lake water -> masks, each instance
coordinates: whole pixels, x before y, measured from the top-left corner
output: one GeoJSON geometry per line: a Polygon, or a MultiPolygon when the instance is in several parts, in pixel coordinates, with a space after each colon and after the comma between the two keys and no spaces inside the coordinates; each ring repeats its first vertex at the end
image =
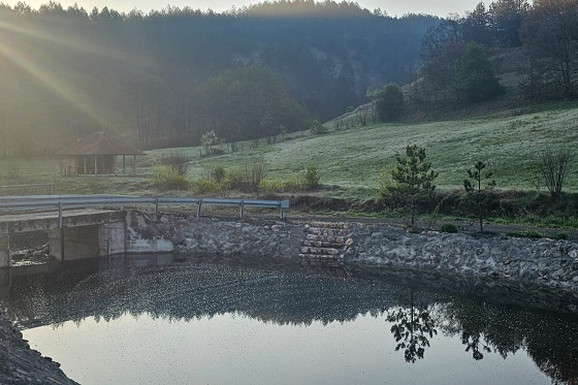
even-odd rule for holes
{"type": "Polygon", "coordinates": [[[222,264],[200,260],[175,261],[171,256],[158,257],[135,257],[93,261],[89,267],[70,266],[51,274],[15,278],[13,287],[3,301],[33,348],[61,363],[65,374],[82,384],[511,384],[578,384],[578,316],[520,306],[515,297],[521,294],[498,295],[454,294],[464,289],[450,290],[451,294],[431,290],[431,282],[420,281],[419,277],[401,280],[396,276],[368,277],[339,270],[317,271],[277,266],[260,267],[259,260],[249,264],[230,263],[222,264]]]}

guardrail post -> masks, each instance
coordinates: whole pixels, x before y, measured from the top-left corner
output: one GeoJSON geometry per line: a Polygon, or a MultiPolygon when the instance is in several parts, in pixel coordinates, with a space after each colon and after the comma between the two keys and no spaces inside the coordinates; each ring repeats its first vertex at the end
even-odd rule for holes
{"type": "Polygon", "coordinates": [[[289,208],[289,201],[285,200],[286,201],[281,201],[279,202],[280,212],[280,219],[283,220],[285,219],[285,208],[289,208]]]}
{"type": "Polygon", "coordinates": [[[58,205],[58,210],[59,228],[61,229],[63,226],[63,204],[61,200],[58,205]]]}
{"type": "Polygon", "coordinates": [[[196,215],[197,218],[201,217],[200,216],[201,208],[202,204],[202,200],[201,198],[198,202],[197,210],[196,215]]]}
{"type": "Polygon", "coordinates": [[[240,205],[240,218],[243,219],[244,215],[244,200],[241,200],[240,205]]]}
{"type": "Polygon", "coordinates": [[[159,198],[156,198],[155,201],[155,216],[158,217],[158,210],[159,202],[159,198]]]}
{"type": "Polygon", "coordinates": [[[65,232],[63,224],[63,202],[59,201],[58,209],[59,211],[59,222],[60,236],[61,258],[61,262],[64,262],[65,258],[65,232]]]}

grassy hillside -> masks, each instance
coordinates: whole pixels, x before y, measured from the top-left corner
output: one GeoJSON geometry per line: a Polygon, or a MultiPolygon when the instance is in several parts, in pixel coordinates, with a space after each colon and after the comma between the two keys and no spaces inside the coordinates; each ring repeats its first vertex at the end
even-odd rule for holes
{"type": "MultiPolygon", "coordinates": [[[[206,176],[213,167],[221,166],[229,170],[262,160],[267,166],[267,179],[285,179],[302,172],[312,163],[321,170],[321,182],[326,188],[320,192],[328,196],[362,200],[375,196],[382,172],[395,165],[395,153],[402,152],[408,143],[425,147],[433,168],[440,173],[436,183],[440,189],[451,189],[460,187],[468,169],[478,160],[486,161],[500,189],[523,190],[535,190],[534,168],[537,155],[545,149],[569,149],[573,151],[578,140],[578,107],[570,105],[558,105],[552,109],[509,117],[486,117],[415,124],[376,124],[339,130],[331,129],[329,134],[315,136],[306,134],[288,138],[282,142],[270,145],[260,144],[256,149],[250,142],[240,143],[241,151],[210,157],[201,157],[199,147],[149,151],[147,156],[139,159],[136,177],[67,177],[59,176],[59,160],[28,160],[16,159],[0,161],[1,184],[50,182],[57,184],[57,191],[62,193],[81,192],[101,192],[140,194],[156,194],[150,183],[152,168],[164,154],[179,153],[190,158],[187,178],[192,181],[206,176]]],[[[578,191],[578,157],[574,163],[565,191],[578,191]]]]}
{"type": "MultiPolygon", "coordinates": [[[[573,149],[573,145],[578,142],[578,107],[560,106],[556,109],[507,118],[483,118],[414,124],[378,124],[335,131],[325,135],[300,137],[274,145],[261,147],[256,150],[246,151],[209,158],[198,158],[198,149],[177,149],[194,157],[190,172],[193,179],[202,176],[205,171],[219,165],[229,168],[262,158],[268,166],[268,177],[286,177],[303,170],[310,164],[316,165],[321,171],[323,184],[339,186],[337,190],[330,190],[326,194],[361,199],[373,196],[379,185],[380,174],[395,164],[395,154],[404,151],[406,144],[415,144],[425,147],[433,168],[440,173],[436,183],[440,188],[449,189],[461,186],[467,170],[478,160],[484,160],[493,172],[499,189],[535,189],[534,169],[536,156],[545,149],[573,149]]],[[[567,187],[568,191],[578,191],[578,165],[570,176],[567,187]]],[[[163,150],[149,152],[151,157],[159,157],[163,150]]]]}

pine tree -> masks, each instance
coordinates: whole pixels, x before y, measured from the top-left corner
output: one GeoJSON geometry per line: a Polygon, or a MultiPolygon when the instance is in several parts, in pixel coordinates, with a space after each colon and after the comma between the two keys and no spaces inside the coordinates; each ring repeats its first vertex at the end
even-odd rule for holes
{"type": "Polygon", "coordinates": [[[431,163],[425,161],[426,157],[426,150],[416,145],[407,145],[406,150],[405,157],[398,155],[396,159],[397,164],[391,175],[395,185],[389,188],[389,192],[394,194],[401,201],[408,206],[411,212],[411,225],[414,226],[416,217],[418,213],[419,204],[430,197],[436,186],[432,183],[439,174],[431,169],[431,163]]]}

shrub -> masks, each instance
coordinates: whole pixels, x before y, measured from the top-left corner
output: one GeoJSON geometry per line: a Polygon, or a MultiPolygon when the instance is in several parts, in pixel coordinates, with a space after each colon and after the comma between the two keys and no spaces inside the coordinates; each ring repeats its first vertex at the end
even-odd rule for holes
{"type": "Polygon", "coordinates": [[[189,188],[189,183],[183,175],[181,175],[176,171],[170,167],[166,166],[155,166],[153,169],[153,173],[151,181],[155,188],[161,191],[172,190],[185,190],[189,188]]]}
{"type": "Polygon", "coordinates": [[[377,112],[381,121],[386,122],[392,121],[398,119],[403,114],[404,96],[400,86],[394,83],[389,83],[380,91],[375,95],[380,98],[376,100],[376,106],[377,112]]]}
{"type": "Polygon", "coordinates": [[[307,188],[312,189],[318,187],[320,183],[320,175],[319,170],[316,166],[312,165],[308,165],[306,170],[304,180],[305,178],[304,183],[307,188]]]}
{"type": "Polygon", "coordinates": [[[315,135],[327,134],[328,132],[328,128],[326,127],[318,121],[316,120],[314,120],[311,125],[311,133],[315,135]]]}
{"type": "Polygon", "coordinates": [[[261,183],[265,177],[266,169],[265,162],[261,161],[257,162],[253,162],[245,164],[244,168],[232,170],[227,174],[225,183],[230,188],[245,192],[258,193],[261,183]]]}
{"type": "Polygon", "coordinates": [[[567,177],[570,171],[572,160],[572,154],[567,150],[561,150],[557,152],[548,149],[541,153],[537,162],[537,170],[536,180],[544,183],[552,198],[560,198],[562,190],[566,182],[567,177]]]}
{"type": "Polygon", "coordinates": [[[563,232],[560,232],[556,233],[554,238],[558,240],[566,240],[568,237],[567,233],[563,232]]]}
{"type": "Polygon", "coordinates": [[[441,227],[441,232],[450,233],[456,233],[458,232],[458,228],[453,224],[443,224],[441,227]]]}
{"type": "Polygon", "coordinates": [[[172,153],[168,154],[162,154],[160,164],[170,168],[176,173],[183,176],[187,174],[188,163],[190,159],[186,156],[182,154],[178,153],[172,153]]]}
{"type": "Polygon", "coordinates": [[[223,166],[218,166],[213,168],[212,168],[209,173],[211,179],[219,185],[223,184],[224,180],[225,182],[226,172],[223,166]]]}
{"type": "Polygon", "coordinates": [[[220,190],[220,186],[215,181],[208,179],[199,179],[194,182],[193,187],[194,192],[201,195],[208,194],[213,194],[219,191],[220,190]]]}
{"type": "Polygon", "coordinates": [[[272,193],[281,192],[285,191],[285,182],[279,179],[271,179],[269,180],[262,180],[259,187],[260,191],[267,193],[272,193]]]}
{"type": "Polygon", "coordinates": [[[220,155],[224,153],[223,149],[215,148],[213,146],[221,144],[222,140],[216,134],[214,130],[206,132],[201,136],[201,142],[203,149],[201,152],[201,156],[220,155]]]}

